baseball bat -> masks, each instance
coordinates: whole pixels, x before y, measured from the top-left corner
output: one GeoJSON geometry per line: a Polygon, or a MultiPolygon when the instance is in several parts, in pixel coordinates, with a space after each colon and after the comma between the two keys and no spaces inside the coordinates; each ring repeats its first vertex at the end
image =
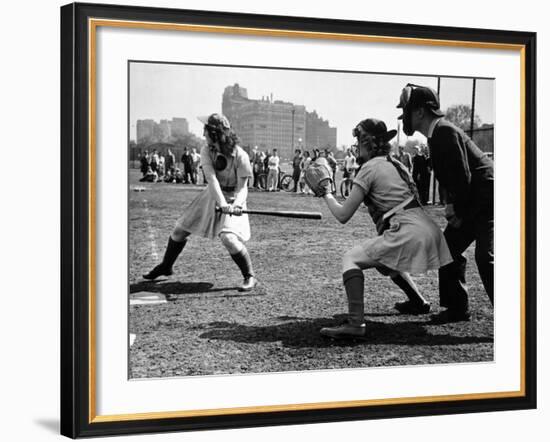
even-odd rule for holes
{"type": "MultiPolygon", "coordinates": [[[[257,210],[242,210],[242,214],[259,215],[281,217],[289,218],[310,219],[322,219],[322,214],[319,212],[313,212],[291,211],[279,211],[257,210]]],[[[221,212],[221,208],[216,208],[216,212],[221,212]]]]}

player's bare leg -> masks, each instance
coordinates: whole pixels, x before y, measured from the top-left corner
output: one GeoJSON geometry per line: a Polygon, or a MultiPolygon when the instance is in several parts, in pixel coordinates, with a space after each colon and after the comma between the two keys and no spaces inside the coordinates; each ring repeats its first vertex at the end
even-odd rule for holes
{"type": "Polygon", "coordinates": [[[238,238],[235,234],[223,232],[220,235],[220,239],[222,243],[226,248],[230,254],[230,255],[241,271],[243,278],[243,283],[240,288],[241,291],[250,291],[257,285],[257,281],[255,277],[250,256],[244,244],[238,238]]]}
{"type": "Polygon", "coordinates": [[[149,280],[153,280],[161,276],[169,276],[173,274],[172,266],[187,243],[187,238],[190,234],[187,232],[180,229],[176,228],[169,237],[169,239],[162,262],[156,266],[148,273],[143,275],[143,278],[149,280]]]}
{"type": "Polygon", "coordinates": [[[403,314],[417,315],[429,313],[431,306],[420,293],[416,285],[408,273],[404,272],[397,272],[390,275],[393,282],[405,293],[408,298],[408,301],[401,302],[397,302],[394,307],[398,311],[403,314]]]}

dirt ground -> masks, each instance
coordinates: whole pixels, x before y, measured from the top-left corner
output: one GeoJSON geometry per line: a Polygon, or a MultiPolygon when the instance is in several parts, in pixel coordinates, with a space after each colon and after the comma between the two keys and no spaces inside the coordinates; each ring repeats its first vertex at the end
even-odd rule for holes
{"type": "MultiPolygon", "coordinates": [[[[237,289],[242,280],[239,270],[219,241],[192,237],[174,267],[175,275],[153,282],[145,281],[141,277],[161,259],[172,227],[187,205],[205,187],[189,185],[138,183],[138,171],[132,170],[130,176],[129,239],[129,298],[134,299],[163,294],[168,302],[148,305],[129,305],[129,333],[133,335],[129,352],[129,378],[140,378],[314,370],[326,369],[492,361],[494,356],[493,339],[493,310],[485,294],[474,263],[472,246],[467,252],[471,310],[473,314],[471,321],[440,325],[431,324],[429,315],[414,316],[400,315],[393,310],[394,303],[406,298],[390,280],[371,269],[365,272],[365,307],[368,337],[366,341],[351,342],[327,340],[319,335],[319,328],[343,322],[347,306],[341,280],[341,255],[355,244],[377,233],[364,207],[344,226],[333,218],[323,202],[314,197],[282,192],[273,193],[250,191],[248,203],[250,208],[265,209],[321,211],[323,220],[286,219],[262,216],[251,217],[252,238],[247,244],[260,284],[251,293],[241,293],[237,289]],[[144,187],[143,191],[132,191],[137,186],[144,187]]],[[[432,312],[438,312],[437,271],[424,275],[412,275],[424,295],[432,304],[432,312]]],[[[426,209],[443,228],[445,223],[441,206],[426,209]]]]}

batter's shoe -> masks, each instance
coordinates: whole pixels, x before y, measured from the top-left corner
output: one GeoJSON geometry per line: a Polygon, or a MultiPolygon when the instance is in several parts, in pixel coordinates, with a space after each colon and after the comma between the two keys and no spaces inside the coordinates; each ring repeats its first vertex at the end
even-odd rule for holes
{"type": "Polygon", "coordinates": [[[320,330],[320,334],[325,337],[336,339],[366,339],[366,324],[357,325],[353,325],[348,323],[342,325],[333,327],[324,327],[320,330]]]}
{"type": "Polygon", "coordinates": [[[395,303],[394,307],[398,312],[402,314],[413,315],[417,315],[426,314],[430,312],[431,307],[429,303],[416,304],[410,301],[406,301],[400,302],[395,303]]]}
{"type": "Polygon", "coordinates": [[[239,289],[239,291],[246,292],[246,291],[250,291],[255,288],[258,282],[256,278],[254,276],[251,276],[244,278],[243,283],[239,289]]]}
{"type": "Polygon", "coordinates": [[[154,280],[159,277],[162,276],[169,276],[173,274],[172,268],[167,268],[162,264],[155,266],[149,273],[142,275],[142,277],[147,280],[154,280]]]}
{"type": "Polygon", "coordinates": [[[169,276],[173,274],[172,267],[181,252],[187,243],[186,239],[180,242],[176,241],[174,241],[170,236],[168,242],[162,262],[151,270],[149,273],[142,275],[144,279],[149,280],[153,280],[161,276],[169,276]]]}

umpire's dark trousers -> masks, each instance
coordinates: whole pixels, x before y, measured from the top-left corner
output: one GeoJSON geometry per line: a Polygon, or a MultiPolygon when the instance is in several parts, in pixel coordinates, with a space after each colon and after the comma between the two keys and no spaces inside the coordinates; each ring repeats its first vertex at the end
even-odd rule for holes
{"type": "Polygon", "coordinates": [[[475,241],[475,258],[479,273],[486,292],[493,305],[494,269],[494,222],[493,201],[491,197],[490,201],[486,200],[474,212],[475,216],[465,218],[459,229],[448,225],[444,232],[445,237],[454,262],[439,269],[439,283],[440,305],[456,312],[464,312],[468,310],[468,294],[465,277],[467,260],[463,255],[464,251],[475,241]]]}

